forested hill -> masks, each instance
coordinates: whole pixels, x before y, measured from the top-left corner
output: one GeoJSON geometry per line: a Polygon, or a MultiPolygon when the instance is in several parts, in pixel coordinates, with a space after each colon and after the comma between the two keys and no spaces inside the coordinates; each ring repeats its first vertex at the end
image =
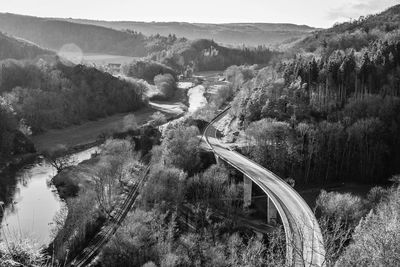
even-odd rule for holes
{"type": "Polygon", "coordinates": [[[301,25],[278,23],[241,23],[219,24],[194,23],[178,22],[145,22],[123,21],[103,21],[76,19],[64,19],[67,21],[101,26],[120,30],[124,30],[128,29],[138,31],[148,36],[157,34],[164,35],[174,34],[179,37],[184,37],[192,40],[201,39],[212,39],[219,43],[227,45],[244,45],[248,46],[269,45],[274,45],[289,40],[297,39],[303,37],[316,29],[305,25],[301,25]]]}
{"type": "Polygon", "coordinates": [[[11,14],[7,13],[0,13],[0,31],[5,32],[16,37],[28,40],[37,44],[42,47],[56,51],[66,44],[75,43],[84,53],[96,53],[111,54],[129,56],[142,56],[146,55],[144,35],[119,31],[113,29],[90,25],[80,24],[64,21],[53,20],[35,17],[11,14]]]}
{"type": "Polygon", "coordinates": [[[350,48],[354,49],[358,51],[368,46],[371,42],[384,39],[383,37],[389,33],[393,33],[400,30],[400,5],[396,5],[381,13],[374,15],[363,16],[356,20],[335,25],[335,26],[329,29],[318,31],[298,42],[294,43],[293,47],[295,51],[303,50],[307,52],[313,52],[324,49],[328,53],[339,49],[344,50],[350,48]]]}
{"type": "Polygon", "coordinates": [[[10,37],[0,32],[0,60],[9,59],[32,59],[40,55],[48,54],[52,54],[52,52],[41,48],[33,44],[20,40],[10,37]]]}
{"type": "Polygon", "coordinates": [[[224,47],[211,40],[203,39],[198,40],[182,42],[176,43],[167,50],[152,54],[151,59],[162,63],[171,67],[179,72],[189,68],[192,72],[193,71],[223,70],[232,65],[253,64],[268,64],[272,58],[276,53],[263,46],[252,49],[253,48],[240,48],[242,49],[224,47]]]}
{"type": "Polygon", "coordinates": [[[359,30],[369,31],[374,29],[378,29],[386,32],[399,29],[400,27],[400,4],[390,8],[383,12],[375,15],[369,15],[364,17],[360,17],[360,19],[352,21],[352,22],[337,24],[332,28],[327,30],[327,32],[339,33],[347,31],[352,32],[359,30]]]}
{"type": "Polygon", "coordinates": [[[315,37],[304,40],[302,44],[306,52],[300,50],[293,56],[289,53],[273,67],[257,70],[249,66],[231,67],[227,72],[227,79],[236,83],[234,88],[242,88],[232,103],[232,112],[246,128],[248,135],[259,141],[250,157],[284,177],[291,177],[298,183],[325,183],[343,181],[354,181],[371,184],[386,183],[389,177],[400,172],[400,72],[400,6],[396,6],[380,14],[366,17],[353,22],[337,25],[331,29],[322,31],[315,37]],[[270,140],[276,139],[276,145],[269,145],[270,140]],[[269,151],[281,151],[275,155],[269,151]],[[288,140],[289,144],[280,140],[288,140]]]}

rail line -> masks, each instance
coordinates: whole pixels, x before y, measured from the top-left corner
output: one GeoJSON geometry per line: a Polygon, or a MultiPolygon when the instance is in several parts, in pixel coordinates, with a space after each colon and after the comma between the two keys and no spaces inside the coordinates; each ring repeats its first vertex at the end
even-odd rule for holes
{"type": "Polygon", "coordinates": [[[150,165],[148,165],[145,170],[145,171],[135,185],[131,189],[129,193],[122,206],[116,211],[116,215],[110,220],[109,224],[104,227],[100,232],[96,234],[90,242],[88,246],[76,257],[65,266],[75,267],[88,266],[94,259],[98,254],[103,246],[108,242],[118,229],[130,210],[134,204],[140,192],[140,190],[143,186],[147,179],[150,168],[150,165]]]}

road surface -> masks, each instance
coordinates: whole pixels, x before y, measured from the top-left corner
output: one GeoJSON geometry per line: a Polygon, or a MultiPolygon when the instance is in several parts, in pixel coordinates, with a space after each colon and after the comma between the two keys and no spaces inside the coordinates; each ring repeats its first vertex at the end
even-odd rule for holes
{"type": "Polygon", "coordinates": [[[217,157],[226,162],[246,175],[264,191],[269,197],[276,207],[283,223],[286,237],[286,252],[287,262],[289,266],[325,266],[325,252],[322,235],[317,221],[314,214],[307,204],[295,190],[275,174],[240,154],[227,148],[217,137],[217,130],[213,125],[223,118],[229,110],[229,106],[215,118],[208,126],[205,130],[203,136],[207,144],[217,157]]]}

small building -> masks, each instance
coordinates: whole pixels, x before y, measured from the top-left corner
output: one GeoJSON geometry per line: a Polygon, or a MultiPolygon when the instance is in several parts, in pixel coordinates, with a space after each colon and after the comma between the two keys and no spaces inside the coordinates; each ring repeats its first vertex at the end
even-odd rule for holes
{"type": "Polygon", "coordinates": [[[116,74],[116,73],[120,73],[121,71],[121,64],[115,63],[108,63],[107,67],[109,71],[110,72],[116,74]]]}

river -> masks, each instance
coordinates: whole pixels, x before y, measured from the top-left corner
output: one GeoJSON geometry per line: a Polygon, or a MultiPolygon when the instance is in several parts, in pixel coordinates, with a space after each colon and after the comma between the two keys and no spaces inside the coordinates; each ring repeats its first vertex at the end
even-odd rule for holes
{"type": "MultiPolygon", "coordinates": [[[[37,162],[25,165],[24,167],[15,173],[11,173],[7,175],[2,175],[8,177],[0,177],[0,200],[8,200],[4,208],[4,215],[1,224],[0,239],[14,240],[18,240],[26,238],[32,239],[41,245],[47,245],[51,240],[51,232],[54,217],[63,204],[55,189],[50,183],[51,178],[56,175],[56,170],[50,165],[40,158],[37,162]]],[[[192,82],[183,82],[178,84],[179,87],[188,90],[189,104],[189,112],[192,113],[208,102],[204,96],[205,89],[203,85],[193,86],[192,82]]],[[[98,148],[92,148],[72,155],[76,164],[90,158],[91,154],[98,148]]]]}
{"type": "MultiPolygon", "coordinates": [[[[42,159],[38,159],[35,163],[29,164],[17,172],[8,175],[13,177],[0,177],[3,181],[0,195],[0,199],[8,199],[9,204],[4,207],[4,215],[1,224],[1,230],[0,235],[2,239],[13,240],[18,240],[28,238],[33,240],[42,245],[48,244],[51,240],[51,233],[52,223],[55,215],[60,209],[63,204],[54,187],[49,183],[52,177],[56,176],[56,170],[42,159]]],[[[92,148],[72,155],[74,163],[76,164],[90,158],[97,148],[92,148]]]]}

